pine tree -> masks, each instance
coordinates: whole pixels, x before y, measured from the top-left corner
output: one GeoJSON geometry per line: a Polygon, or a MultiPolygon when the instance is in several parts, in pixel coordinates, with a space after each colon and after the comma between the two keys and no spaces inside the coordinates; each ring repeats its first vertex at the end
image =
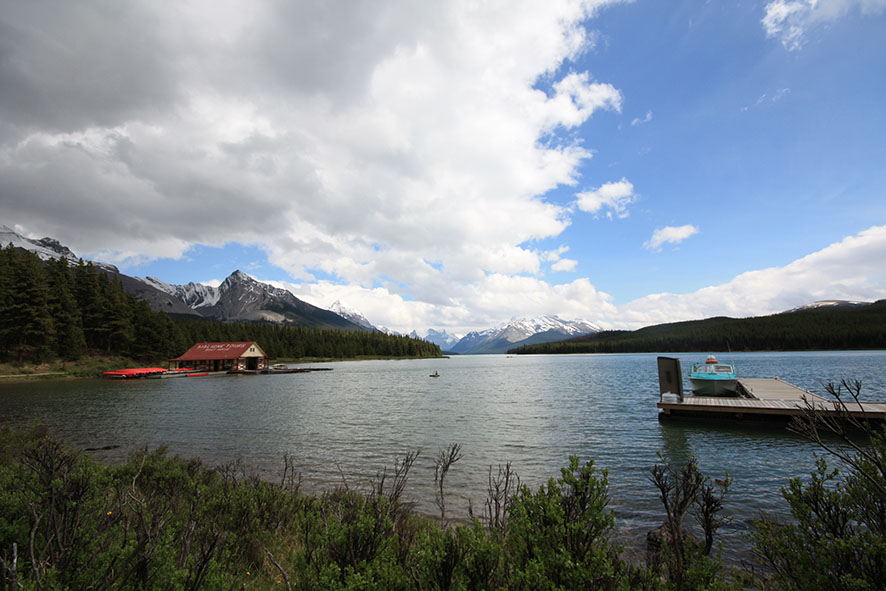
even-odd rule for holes
{"type": "Polygon", "coordinates": [[[86,343],[82,325],[82,316],[74,295],[73,280],[66,258],[59,258],[49,262],[46,268],[50,294],[49,299],[49,308],[55,322],[56,332],[55,351],[58,356],[67,360],[77,360],[86,352],[86,343]]]}
{"type": "Polygon", "coordinates": [[[91,262],[85,262],[81,259],[74,271],[74,293],[81,312],[83,330],[87,346],[91,349],[100,349],[106,342],[105,336],[104,311],[105,307],[103,303],[105,296],[100,286],[100,274],[91,262]]]}
{"type": "Polygon", "coordinates": [[[12,303],[4,320],[9,322],[7,335],[9,347],[16,354],[16,359],[20,362],[29,357],[38,361],[48,357],[53,350],[55,330],[49,306],[49,292],[43,264],[36,254],[28,252],[14,257],[11,272],[11,283],[12,303]]]}
{"type": "Polygon", "coordinates": [[[128,355],[134,339],[133,316],[134,298],[124,291],[122,283],[118,277],[112,279],[103,273],[105,280],[104,284],[106,296],[103,301],[104,305],[104,327],[106,338],[106,352],[123,355],[128,355]]]}
{"type": "Polygon", "coordinates": [[[13,297],[12,280],[13,258],[15,254],[14,248],[11,243],[7,247],[0,250],[0,358],[6,359],[9,353],[9,346],[14,324],[12,316],[13,297]]]}

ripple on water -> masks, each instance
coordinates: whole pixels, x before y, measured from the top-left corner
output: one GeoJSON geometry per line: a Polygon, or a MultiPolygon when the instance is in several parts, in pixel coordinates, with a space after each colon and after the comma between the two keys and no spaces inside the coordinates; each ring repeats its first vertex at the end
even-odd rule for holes
{"type": "MultiPolygon", "coordinates": [[[[279,479],[285,454],[291,455],[304,478],[303,488],[316,493],[347,481],[350,486],[367,483],[411,451],[421,451],[408,480],[407,495],[425,513],[434,514],[434,459],[450,443],[461,443],[463,457],[447,475],[448,513],[466,517],[469,502],[479,508],[485,499],[489,469],[510,462],[523,483],[535,487],[558,474],[570,454],[595,461],[598,468],[607,469],[621,540],[643,544],[646,531],[662,522],[661,509],[648,475],[660,452],[678,460],[694,455],[705,473],[720,479],[727,472],[735,481],[725,509],[737,519],[724,533],[727,550],[742,547],[746,522],[763,512],[785,514],[780,490],[792,476],[807,476],[814,467],[814,447],[800,437],[778,429],[658,421],[655,403],[658,398],[655,354],[553,357],[468,356],[442,360],[331,363],[332,372],[192,380],[92,381],[0,384],[0,402],[6,422],[25,426],[39,419],[67,441],[81,448],[115,445],[120,447],[93,452],[102,461],[120,462],[134,449],[167,445],[171,452],[187,457],[198,456],[209,466],[240,459],[250,471],[270,479],[279,479]],[[426,378],[436,368],[442,375],[436,380],[426,378]]],[[[814,391],[821,391],[825,382],[862,378],[865,398],[886,401],[886,352],[723,354],[738,365],[741,376],[780,377],[814,391]]],[[[679,355],[685,367],[700,355],[679,355]]]]}

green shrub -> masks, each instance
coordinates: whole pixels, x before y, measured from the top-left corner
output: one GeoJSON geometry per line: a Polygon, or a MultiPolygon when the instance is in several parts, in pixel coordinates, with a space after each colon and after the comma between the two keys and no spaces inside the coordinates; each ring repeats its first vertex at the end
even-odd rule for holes
{"type": "Polygon", "coordinates": [[[614,517],[606,508],[609,501],[607,475],[605,469],[597,478],[593,460],[580,467],[578,457],[570,456],[568,468],[561,468],[561,476],[558,480],[551,479],[534,493],[527,487],[523,487],[514,502],[509,517],[509,534],[507,546],[510,564],[508,587],[514,589],[615,589],[634,588],[643,583],[637,569],[626,563],[620,558],[621,549],[613,544],[609,539],[614,527],[614,517]]]}
{"type": "Polygon", "coordinates": [[[787,521],[764,517],[755,522],[751,537],[754,546],[762,561],[773,573],[768,582],[782,589],[827,590],[869,590],[886,588],[886,425],[876,426],[863,420],[854,419],[846,413],[845,392],[849,392],[853,403],[859,400],[862,383],[844,381],[841,385],[827,384],[827,391],[835,397],[835,408],[844,414],[843,421],[835,421],[823,416],[810,405],[804,420],[794,425],[795,429],[819,444],[847,470],[843,473],[838,468],[830,469],[824,457],[818,458],[816,468],[807,484],[797,477],[781,492],[789,506],[792,520],[787,521]]]}

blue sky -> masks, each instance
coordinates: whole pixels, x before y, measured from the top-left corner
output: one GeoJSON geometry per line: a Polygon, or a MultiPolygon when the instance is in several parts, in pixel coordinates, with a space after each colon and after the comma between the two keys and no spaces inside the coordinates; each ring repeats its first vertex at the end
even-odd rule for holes
{"type": "Polygon", "coordinates": [[[886,296],[886,0],[777,0],[753,2],[654,1],[385,3],[253,2],[132,3],[112,14],[89,2],[44,10],[6,1],[0,19],[7,41],[0,71],[0,222],[33,237],[54,236],[81,255],[116,263],[125,273],[176,283],[221,281],[236,268],[285,288],[323,308],[339,298],[377,324],[400,330],[443,328],[460,334],[515,318],[554,314],[620,328],[717,315],[746,316],[772,313],[821,299],[875,300],[886,296]]]}

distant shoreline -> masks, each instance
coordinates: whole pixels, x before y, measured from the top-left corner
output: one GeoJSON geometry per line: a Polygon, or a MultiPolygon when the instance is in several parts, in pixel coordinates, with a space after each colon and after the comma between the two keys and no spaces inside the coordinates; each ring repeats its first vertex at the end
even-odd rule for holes
{"type": "MultiPolygon", "coordinates": [[[[87,357],[75,362],[56,361],[30,365],[20,365],[12,362],[0,363],[0,383],[8,383],[45,380],[54,381],[77,379],[98,379],[104,371],[150,366],[165,367],[167,362],[136,361],[123,358],[87,357]]],[[[441,356],[417,357],[364,356],[345,358],[324,358],[274,359],[274,363],[294,364],[325,363],[355,361],[449,359],[447,355],[441,356]]]]}

